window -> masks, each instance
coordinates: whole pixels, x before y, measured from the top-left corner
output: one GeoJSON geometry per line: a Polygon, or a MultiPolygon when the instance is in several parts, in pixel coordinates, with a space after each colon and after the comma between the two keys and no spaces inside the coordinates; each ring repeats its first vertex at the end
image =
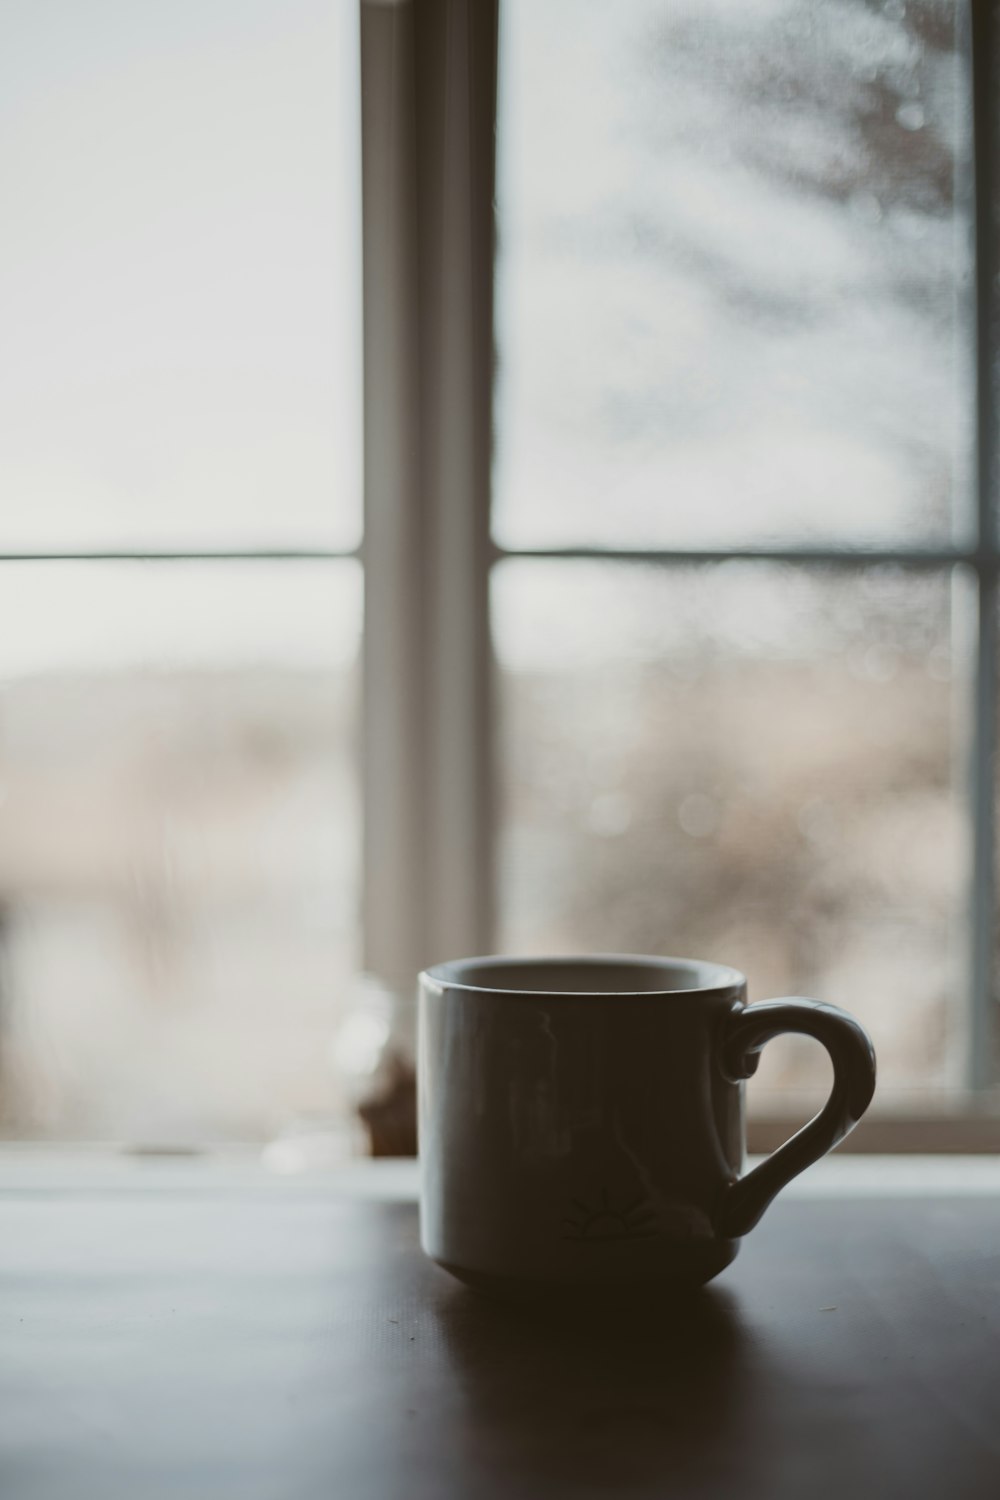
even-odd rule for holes
{"type": "MultiPolygon", "coordinates": [[[[4,367],[0,595],[1,1112],[7,1134],[165,1141],[267,1137],[292,1115],[342,1104],[329,1046],[359,969],[405,994],[423,963],[476,950],[636,949],[697,953],[747,970],[754,994],[811,992],[856,1011],[874,1032],[883,1074],[876,1108],[902,1121],[901,1143],[942,1144],[994,1091],[996,677],[994,11],[974,0],[315,0],[214,0],[149,7],[47,0],[5,25],[4,367]]],[[[764,1116],[805,1109],[823,1084],[812,1051],[791,1039],[771,1047],[751,1095],[764,1116]]]]}
{"type": "Polygon", "coordinates": [[[182,1144],[212,1138],[268,1136],[294,1111],[330,1107],[329,1035],[357,962],[357,664],[361,626],[360,201],[357,10],[321,0],[180,0],[136,6],[114,0],[43,0],[7,9],[0,23],[3,213],[0,260],[4,347],[0,368],[0,783],[0,1126],[7,1135],[182,1144]]]}
{"type": "MultiPolygon", "coordinates": [[[[506,0],[501,12],[498,200],[496,453],[492,531],[504,554],[494,570],[493,610],[500,669],[502,942],[515,948],[707,952],[745,969],[756,994],[817,993],[859,1013],[876,1039],[882,1110],[940,1110],[995,1076],[984,1029],[966,1004],[974,953],[966,930],[972,811],[982,839],[991,821],[966,793],[973,713],[993,715],[993,693],[974,695],[977,587],[992,598],[992,523],[977,542],[969,49],[955,4],[636,0],[615,6],[506,0]]],[[[827,1068],[810,1045],[788,1041],[768,1048],[753,1097],[775,1109],[815,1096],[827,1068]]],[[[974,1004],[992,1013],[993,976],[974,1004]]]]}
{"type": "MultiPolygon", "coordinates": [[[[989,112],[992,7],[942,3],[632,0],[620,5],[503,0],[500,11],[491,519],[487,538],[471,524],[427,565],[430,586],[460,564],[467,605],[430,629],[430,661],[444,648],[452,665],[434,694],[472,747],[445,789],[421,782],[433,829],[444,817],[469,830],[493,794],[493,862],[457,838],[447,886],[467,903],[491,881],[495,928],[482,941],[505,950],[628,949],[709,953],[748,970],[754,993],[815,992],[858,1012],[874,1032],[882,1066],[877,1108],[901,1129],[867,1132],[889,1144],[974,1142],[948,1126],[988,1099],[995,1084],[994,861],[996,559],[993,478],[994,123],[989,112]],[[476,698],[480,594],[489,591],[494,695],[476,698]]],[[[764,1116],[800,1111],[822,1083],[807,1044],[773,1046],[751,1097],[764,1116]]],[[[412,244],[435,265],[461,265],[464,239],[439,247],[456,222],[478,228],[479,175],[463,199],[442,166],[428,208],[438,238],[416,218],[412,244]]],[[[421,90],[421,22],[416,23],[417,162],[444,153],[421,90]]],[[[453,430],[475,433],[482,365],[466,350],[468,380],[451,413],[453,430]]],[[[442,715],[425,701],[412,722],[433,766],[442,715]]],[[[442,371],[417,353],[416,366],[440,399],[442,371]]],[[[421,490],[437,518],[441,461],[421,490]]],[[[452,901],[414,921],[447,926],[452,901]]],[[[457,275],[448,308],[455,317],[469,288],[457,275]]],[[[488,502],[470,467],[464,496],[488,502]]],[[[464,944],[424,941],[433,954],[464,944]]]]}

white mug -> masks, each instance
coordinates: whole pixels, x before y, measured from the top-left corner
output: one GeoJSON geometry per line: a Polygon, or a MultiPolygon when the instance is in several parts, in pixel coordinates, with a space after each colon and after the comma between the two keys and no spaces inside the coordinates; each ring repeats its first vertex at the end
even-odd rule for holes
{"type": "Polygon", "coordinates": [[[458,1278],[488,1293],[529,1299],[563,1293],[643,1293],[656,1288],[702,1284],[723,1269],[781,1186],[846,1136],[868,1106],[876,1084],[872,1042],[857,1021],[836,1007],[798,998],[746,1005],[746,981],[735,969],[699,961],[606,954],[587,958],[481,958],[441,964],[420,975],[418,1062],[421,1241],[426,1253],[458,1278]],[[816,1119],[745,1176],[744,1080],[755,1070],[761,1046],[783,1031],[812,1035],[827,1047],[835,1069],[832,1093],[816,1119]]]}

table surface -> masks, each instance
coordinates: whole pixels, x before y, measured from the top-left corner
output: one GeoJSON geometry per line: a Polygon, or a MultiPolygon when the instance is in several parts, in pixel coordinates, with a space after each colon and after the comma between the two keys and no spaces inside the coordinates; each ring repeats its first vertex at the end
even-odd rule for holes
{"type": "Polygon", "coordinates": [[[0,1156],[0,1493],[12,1500],[163,1500],[186,1496],[254,1500],[429,1500],[605,1496],[819,1500],[875,1496],[959,1500],[1000,1496],[1000,1171],[997,1163],[866,1164],[860,1172],[835,1158],[775,1204],[713,1287],[674,1310],[651,1311],[640,1320],[546,1322],[478,1300],[420,1255],[411,1166],[379,1163],[307,1178],[277,1179],[252,1166],[45,1165],[41,1158],[0,1156]]]}

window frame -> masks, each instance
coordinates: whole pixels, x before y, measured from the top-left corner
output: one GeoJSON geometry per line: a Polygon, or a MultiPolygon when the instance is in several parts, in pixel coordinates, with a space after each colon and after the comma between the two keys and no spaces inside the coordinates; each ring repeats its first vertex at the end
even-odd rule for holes
{"type": "MultiPolygon", "coordinates": [[[[967,573],[977,591],[974,687],[966,807],[971,836],[966,954],[970,991],[964,1017],[964,1108],[948,1115],[877,1116],[850,1140],[860,1150],[1000,1150],[1000,1119],[990,1111],[998,1086],[995,988],[997,691],[1000,572],[996,510],[998,355],[993,330],[1000,327],[1000,208],[997,204],[997,126],[989,106],[997,87],[998,0],[960,0],[955,19],[970,67],[973,144],[969,201],[974,273],[967,309],[972,324],[976,402],[974,541],[932,548],[762,547],[700,550],[567,547],[500,548],[489,532],[497,39],[500,0],[361,0],[365,371],[364,966],[404,991],[420,966],[455,952],[487,952],[493,947],[495,896],[494,668],[489,631],[489,583],[493,565],[513,557],[683,567],[743,559],[851,572],[880,565],[967,573]]],[[[751,1146],[765,1149],[787,1134],[787,1121],[756,1117],[751,1123],[751,1146]]]]}
{"type": "Polygon", "coordinates": [[[448,954],[487,951],[493,926],[492,674],[488,607],[494,152],[497,0],[361,0],[364,437],[365,509],[364,536],[362,912],[363,966],[395,992],[410,993],[418,970],[448,954]]]}
{"type": "MultiPolygon", "coordinates": [[[[993,99],[1000,95],[1000,0],[958,0],[956,14],[970,68],[973,147],[970,196],[974,273],[967,311],[973,331],[976,441],[974,541],[935,548],[736,548],[732,549],[502,548],[490,536],[495,152],[499,0],[357,0],[360,25],[362,196],[364,530],[358,548],[4,551],[0,561],[361,561],[364,573],[361,736],[362,814],[362,966],[397,992],[407,994],[420,967],[456,953],[485,953],[494,947],[496,892],[495,668],[490,635],[489,592],[492,567],[508,559],[581,560],[648,566],[696,566],[739,559],[850,571],[881,565],[967,573],[977,590],[974,690],[966,798],[970,840],[963,1108],[948,1115],[876,1116],[849,1138],[849,1149],[1000,1151],[1000,1095],[995,956],[997,922],[996,815],[1000,649],[1000,530],[997,519],[1000,375],[1000,155],[993,99]]],[[[767,1149],[787,1134],[787,1121],[757,1117],[750,1124],[751,1148],[767,1149]]]]}

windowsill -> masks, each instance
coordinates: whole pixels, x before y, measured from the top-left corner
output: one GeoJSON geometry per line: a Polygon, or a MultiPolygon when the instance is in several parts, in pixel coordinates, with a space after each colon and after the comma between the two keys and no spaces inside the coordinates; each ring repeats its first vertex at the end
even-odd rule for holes
{"type": "MultiPolygon", "coordinates": [[[[198,1155],[143,1157],[108,1146],[51,1147],[46,1145],[6,1143],[0,1146],[0,1197],[142,1194],[175,1194],[179,1196],[330,1196],[381,1201],[413,1202],[418,1196],[418,1165],[414,1160],[354,1159],[336,1165],[293,1172],[277,1172],[263,1165],[259,1146],[227,1147],[198,1155]]],[[[873,1196],[1000,1196],[1000,1155],[857,1155],[842,1151],[822,1160],[791,1183],[782,1196],[809,1198],[873,1196]]]]}
{"type": "MultiPolygon", "coordinates": [[[[991,1112],[904,1114],[868,1114],[838,1149],[849,1155],[906,1156],[1000,1155],[1000,1121],[994,1101],[990,1101],[991,1112]]],[[[810,1110],[794,1117],[775,1114],[752,1116],[746,1125],[750,1151],[766,1154],[775,1149],[806,1122],[810,1110]]]]}

